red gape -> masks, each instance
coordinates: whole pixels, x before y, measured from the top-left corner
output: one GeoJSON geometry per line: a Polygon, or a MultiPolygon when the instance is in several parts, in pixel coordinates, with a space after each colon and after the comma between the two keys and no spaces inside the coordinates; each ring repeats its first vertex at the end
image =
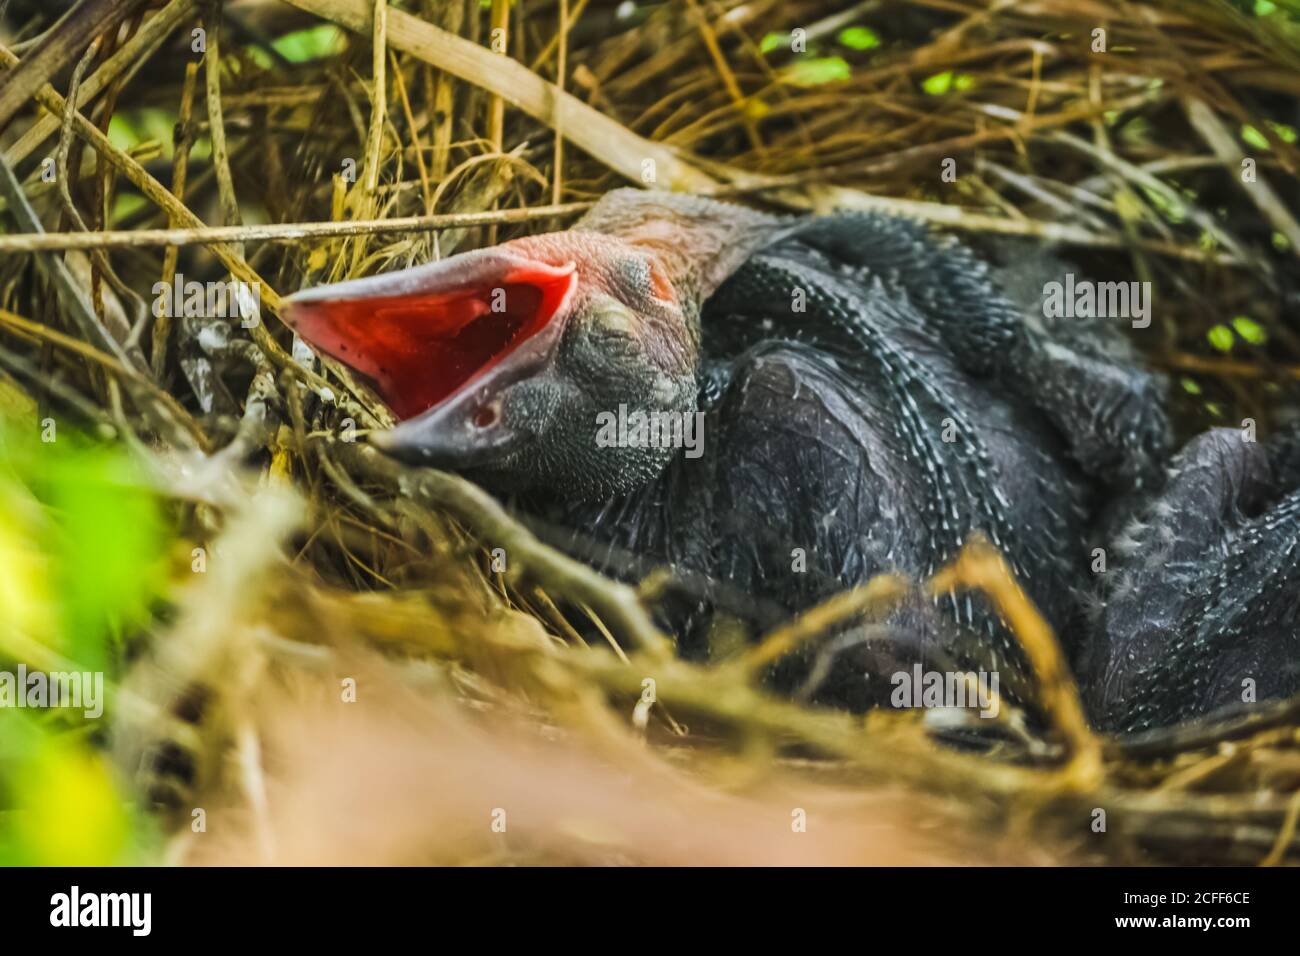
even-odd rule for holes
{"type": "Polygon", "coordinates": [[[506,274],[498,287],[458,289],[454,292],[307,302],[296,305],[295,327],[305,340],[370,378],[383,400],[401,420],[422,413],[481,375],[548,324],[576,279],[576,273],[555,274],[553,270],[531,270],[524,267],[506,274]]]}

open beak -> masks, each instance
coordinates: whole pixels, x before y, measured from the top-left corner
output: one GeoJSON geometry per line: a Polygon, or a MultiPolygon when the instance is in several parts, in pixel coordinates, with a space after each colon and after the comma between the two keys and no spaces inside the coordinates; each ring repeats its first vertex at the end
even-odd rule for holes
{"type": "Polygon", "coordinates": [[[305,290],[287,299],[284,320],[311,346],[332,356],[367,379],[401,422],[394,430],[371,437],[374,444],[399,457],[432,463],[465,466],[497,456],[517,439],[502,425],[498,397],[506,386],[547,369],[561,334],[578,276],[574,263],[555,266],[499,246],[388,274],[305,290]]]}

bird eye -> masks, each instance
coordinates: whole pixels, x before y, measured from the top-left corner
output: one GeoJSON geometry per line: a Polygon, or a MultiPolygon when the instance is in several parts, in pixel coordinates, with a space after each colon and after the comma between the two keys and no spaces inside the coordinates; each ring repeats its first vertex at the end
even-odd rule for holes
{"type": "Polygon", "coordinates": [[[632,309],[620,302],[611,300],[605,303],[598,313],[599,328],[605,333],[623,336],[635,334],[639,325],[637,316],[632,309]]]}
{"type": "Polygon", "coordinates": [[[496,423],[498,416],[498,409],[493,405],[486,405],[479,408],[474,414],[472,420],[472,424],[477,428],[486,428],[496,423]]]}
{"type": "Polygon", "coordinates": [[[626,294],[625,300],[634,304],[643,304],[650,300],[672,301],[673,297],[672,287],[657,259],[648,255],[630,255],[621,259],[618,264],[619,284],[626,294]]]}

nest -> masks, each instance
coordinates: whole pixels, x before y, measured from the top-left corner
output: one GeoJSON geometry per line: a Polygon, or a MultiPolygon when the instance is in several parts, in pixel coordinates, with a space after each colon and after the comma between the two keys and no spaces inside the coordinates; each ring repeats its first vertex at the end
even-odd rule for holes
{"type": "MultiPolygon", "coordinates": [[[[303,353],[277,319],[282,296],[308,285],[381,272],[525,234],[565,228],[600,195],[629,181],[793,211],[877,208],[923,219],[974,242],[1019,235],[1052,246],[1098,276],[1154,282],[1162,307],[1134,343],[1169,379],[1182,432],[1252,419],[1263,437],[1289,420],[1300,346],[1292,323],[1297,301],[1300,26],[1292,3],[940,0],[843,4],[765,0],[465,2],[82,0],[83,12],[55,23],[47,5],[11,0],[0,34],[0,217],[0,400],[27,529],[42,554],[69,514],[53,508],[49,487],[76,488],[94,448],[118,447],[159,512],[158,552],[122,577],[144,581],[134,609],[115,608],[101,648],[40,625],[61,594],[0,632],[0,657],[50,669],[102,658],[112,691],[104,725],[55,715],[38,728],[43,747],[105,774],[103,819],[125,821],[94,861],[848,863],[1049,861],[1275,863],[1300,859],[1300,701],[1279,702],[1122,741],[1092,732],[1057,643],[995,553],[976,542],[932,582],[868,581],[709,666],[676,659],[652,612],[673,581],[667,568],[631,585],[610,580],[547,547],[490,495],[454,475],[397,465],[366,446],[366,431],[392,424],[388,411],[343,369],[303,353]],[[887,609],[907,588],[983,589],[1014,626],[1035,673],[1040,724],[1006,707],[997,745],[975,752],[945,744],[953,726],[917,712],[837,714],[771,695],[762,679],[773,660],[887,609]],[[259,300],[219,323],[151,307],[178,280],[245,282],[259,300]],[[29,480],[37,452],[22,443],[52,420],[93,437],[65,454],[59,481],[29,480]]],[[[117,507],[124,479],[110,468],[96,487],[117,507]]]]}

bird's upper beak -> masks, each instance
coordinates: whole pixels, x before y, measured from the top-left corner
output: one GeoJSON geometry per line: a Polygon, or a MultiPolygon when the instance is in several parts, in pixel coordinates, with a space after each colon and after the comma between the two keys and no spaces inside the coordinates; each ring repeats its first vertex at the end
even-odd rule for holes
{"type": "Polygon", "coordinates": [[[564,327],[579,275],[573,262],[556,265],[534,259],[503,245],[388,274],[304,290],[287,299],[284,319],[307,343],[345,364],[369,380],[402,423],[371,440],[393,454],[429,462],[468,465],[496,454],[515,438],[500,423],[494,399],[510,383],[537,373],[549,364],[564,327]]]}

